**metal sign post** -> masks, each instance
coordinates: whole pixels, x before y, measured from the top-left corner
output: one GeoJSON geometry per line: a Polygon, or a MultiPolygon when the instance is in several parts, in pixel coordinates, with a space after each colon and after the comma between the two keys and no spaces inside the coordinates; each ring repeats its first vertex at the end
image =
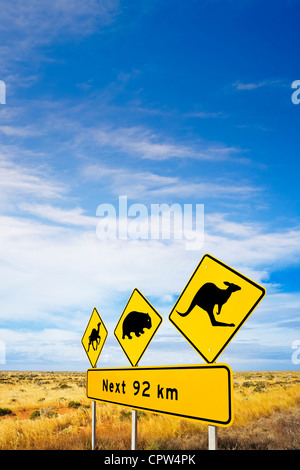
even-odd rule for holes
{"type": "Polygon", "coordinates": [[[137,411],[136,409],[132,409],[132,423],[131,442],[131,450],[137,450],[137,411]]]}
{"type": "Polygon", "coordinates": [[[218,448],[218,441],[217,430],[218,430],[217,426],[209,425],[208,428],[208,450],[217,450],[218,448]]]}
{"type": "Polygon", "coordinates": [[[133,409],[132,412],[132,428],[131,445],[131,450],[137,450],[137,410],[133,409]]]}
{"type": "Polygon", "coordinates": [[[92,450],[95,450],[96,440],[96,401],[92,401],[92,450]]]}

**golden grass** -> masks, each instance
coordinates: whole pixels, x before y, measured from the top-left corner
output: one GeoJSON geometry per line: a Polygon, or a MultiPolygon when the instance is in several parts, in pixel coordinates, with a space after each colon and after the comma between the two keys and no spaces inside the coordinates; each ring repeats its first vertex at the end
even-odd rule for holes
{"type": "MultiPolygon", "coordinates": [[[[85,394],[85,373],[49,372],[0,372],[0,411],[8,408],[13,413],[0,416],[0,449],[89,449],[91,445],[91,403],[85,394]],[[39,411],[40,416],[34,419],[29,418],[34,411],[39,411]]],[[[248,449],[257,448],[300,449],[299,423],[300,417],[300,371],[291,372],[244,372],[234,373],[234,421],[232,427],[224,429],[219,428],[219,447],[227,449],[248,449]]],[[[138,427],[138,445],[140,449],[172,449],[181,450],[207,448],[207,424],[200,422],[195,422],[168,416],[139,412],[138,427]]],[[[131,428],[131,410],[107,404],[97,403],[97,448],[111,450],[130,450],[131,428]]]]}
{"type": "Polygon", "coordinates": [[[244,380],[245,374],[235,374],[236,378],[234,386],[234,413],[235,417],[234,422],[235,426],[247,426],[252,420],[257,419],[263,416],[271,416],[275,411],[285,410],[295,406],[299,406],[300,402],[300,376],[299,372],[294,372],[290,373],[284,372],[270,374],[254,373],[246,375],[247,379],[244,380]]]}

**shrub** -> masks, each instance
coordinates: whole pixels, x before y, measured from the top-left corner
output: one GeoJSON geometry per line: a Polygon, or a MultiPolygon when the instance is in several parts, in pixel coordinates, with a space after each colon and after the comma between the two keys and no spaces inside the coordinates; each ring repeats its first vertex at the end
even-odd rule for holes
{"type": "MultiPolygon", "coordinates": [[[[122,421],[128,419],[132,419],[132,411],[121,410],[119,416],[120,420],[122,421]]],[[[143,411],[138,411],[137,414],[137,418],[144,418],[149,419],[147,414],[143,411]]]]}
{"type": "Polygon", "coordinates": [[[64,383],[60,383],[62,384],[59,384],[59,388],[62,389],[71,388],[68,384],[64,383]]]}
{"type": "Polygon", "coordinates": [[[265,383],[260,381],[261,382],[257,382],[256,386],[254,387],[253,391],[258,392],[266,391],[266,388],[265,383]]]}
{"type": "Polygon", "coordinates": [[[245,381],[244,383],[243,381],[242,387],[247,387],[247,388],[256,385],[251,381],[245,381]]]}
{"type": "Polygon", "coordinates": [[[0,416],[11,414],[12,414],[12,410],[8,408],[0,408],[0,416]]]}
{"type": "Polygon", "coordinates": [[[51,418],[59,416],[57,415],[59,414],[55,411],[50,407],[51,408],[41,408],[40,410],[40,414],[42,417],[51,418]]]}
{"type": "Polygon", "coordinates": [[[68,407],[71,408],[79,408],[81,405],[81,403],[76,401],[71,401],[68,403],[68,407]]]}
{"type": "Polygon", "coordinates": [[[40,415],[41,415],[39,410],[34,410],[36,411],[33,411],[29,417],[29,419],[35,419],[40,417],[40,415]]]}
{"type": "Polygon", "coordinates": [[[121,421],[125,420],[126,419],[131,419],[132,415],[132,412],[131,411],[121,410],[120,413],[119,417],[121,421]]]}

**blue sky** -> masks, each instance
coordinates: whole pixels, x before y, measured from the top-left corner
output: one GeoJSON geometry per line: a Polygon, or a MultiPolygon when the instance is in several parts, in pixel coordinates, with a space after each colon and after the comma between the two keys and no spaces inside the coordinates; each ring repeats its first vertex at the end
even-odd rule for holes
{"type": "Polygon", "coordinates": [[[299,41],[299,1],[276,2],[247,0],[236,2],[228,0],[181,1],[173,0],[85,0],[54,1],[36,0],[4,2],[0,0],[1,11],[0,36],[0,79],[6,84],[6,104],[0,104],[0,258],[1,301],[0,316],[1,368],[11,370],[84,370],[90,366],[80,342],[93,307],[97,308],[110,333],[97,365],[128,366],[127,359],[114,337],[113,331],[133,289],[138,287],[163,317],[163,322],[142,359],[141,365],[202,363],[202,359],[169,322],[167,316],[204,253],[209,253],[266,287],[267,295],[217,361],[226,362],[235,370],[266,370],[297,369],[300,365],[292,363],[293,343],[300,340],[300,297],[299,140],[300,106],[292,103],[292,82],[300,79],[297,45],[299,41]],[[129,204],[143,204],[150,210],[151,204],[204,204],[204,245],[198,250],[186,250],[185,240],[126,239],[102,240],[97,237],[97,206],[106,203],[118,208],[119,196],[127,196],[129,204]]]}

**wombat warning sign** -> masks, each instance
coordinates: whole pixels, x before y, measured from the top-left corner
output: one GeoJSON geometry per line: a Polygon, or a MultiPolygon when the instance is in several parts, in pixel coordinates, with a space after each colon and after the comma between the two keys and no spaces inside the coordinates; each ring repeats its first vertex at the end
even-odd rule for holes
{"type": "Polygon", "coordinates": [[[159,314],[142,294],[138,289],[134,289],[131,295],[115,329],[114,333],[123,350],[132,366],[136,367],[138,363],[160,325],[162,321],[162,317],[159,314]]]}

